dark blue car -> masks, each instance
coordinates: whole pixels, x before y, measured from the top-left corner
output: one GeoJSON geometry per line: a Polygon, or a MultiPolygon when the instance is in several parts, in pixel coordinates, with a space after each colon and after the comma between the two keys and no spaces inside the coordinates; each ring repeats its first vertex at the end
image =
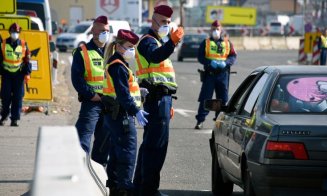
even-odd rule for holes
{"type": "Polygon", "coordinates": [[[197,34],[193,33],[195,34],[187,34],[184,36],[180,46],[178,49],[177,60],[179,61],[183,61],[184,58],[197,58],[198,54],[198,50],[200,46],[201,42],[207,38],[207,34],[197,34]]]}
{"type": "Polygon", "coordinates": [[[222,106],[219,100],[207,100],[205,108],[214,111],[221,111],[215,123],[210,144],[212,155],[212,191],[214,195],[231,195],[233,191],[233,185],[236,184],[243,188],[245,195],[283,195],[327,195],[327,66],[268,66],[255,69],[244,81],[235,92],[226,106],[222,106]]]}

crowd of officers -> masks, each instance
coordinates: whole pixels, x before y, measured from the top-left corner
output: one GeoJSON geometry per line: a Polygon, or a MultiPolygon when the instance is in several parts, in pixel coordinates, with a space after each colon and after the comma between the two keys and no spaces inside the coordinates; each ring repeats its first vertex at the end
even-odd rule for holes
{"type": "Polygon", "coordinates": [[[73,85],[77,92],[81,106],[76,126],[82,147],[86,153],[90,155],[92,159],[106,167],[108,177],[107,184],[111,196],[121,196],[137,195],[144,196],[165,195],[159,191],[160,173],[164,163],[168,147],[169,125],[172,114],[172,96],[177,92],[177,87],[173,65],[169,57],[184,35],[184,31],[182,27],[170,30],[169,25],[173,11],[169,6],[161,5],[154,8],[151,28],[148,33],[140,38],[130,30],[120,29],[115,40],[109,40],[109,22],[106,16],[99,16],[94,21],[92,29],[93,39],[88,43],[81,46],[73,51],[73,60],[71,70],[71,77],[73,85]],[[143,140],[137,155],[137,133],[135,125],[135,118],[139,125],[144,127],[143,140]],[[136,61],[136,77],[128,64],[132,60],[136,61]],[[92,150],[90,143],[94,133],[94,140],[92,150]]]}
{"type": "MultiPolygon", "coordinates": [[[[106,16],[100,16],[94,20],[92,30],[93,38],[89,43],[81,46],[73,51],[73,60],[71,70],[71,77],[73,85],[77,92],[81,106],[76,126],[82,148],[95,161],[105,166],[108,178],[106,185],[110,189],[110,196],[149,196],[166,195],[159,191],[160,175],[166,156],[169,137],[169,124],[173,114],[172,100],[177,91],[177,85],[173,65],[169,58],[184,35],[183,28],[170,29],[169,25],[173,11],[169,6],[161,5],[154,8],[151,27],[147,33],[140,38],[131,31],[120,29],[115,40],[109,40],[109,22],[106,16]],[[135,121],[144,128],[143,140],[137,153],[137,133],[135,125],[135,121]],[[135,76],[129,65],[130,60],[136,61],[135,76]],[[91,139],[94,133],[94,139],[93,146],[91,151],[91,139]]],[[[236,61],[236,52],[227,37],[222,36],[222,29],[219,22],[215,21],[211,26],[210,38],[206,39],[201,45],[199,52],[199,62],[204,65],[203,76],[203,83],[199,99],[200,104],[197,119],[196,129],[201,129],[203,121],[208,113],[203,107],[204,100],[211,98],[215,89],[217,98],[223,99],[223,103],[227,103],[229,74],[230,66],[236,61]]]]}
{"type": "MultiPolygon", "coordinates": [[[[90,42],[79,47],[73,51],[73,60],[71,70],[71,77],[72,83],[77,92],[81,106],[76,126],[82,148],[93,160],[105,166],[108,175],[107,186],[110,190],[110,196],[149,196],[166,195],[159,191],[160,175],[166,156],[169,137],[169,124],[173,114],[172,100],[177,91],[177,86],[174,68],[169,58],[184,35],[183,26],[171,30],[169,25],[173,11],[169,6],[161,5],[154,8],[151,27],[147,33],[140,38],[130,30],[120,29],[115,40],[109,40],[109,22],[107,16],[99,16],[94,20],[92,30],[93,37],[90,42]],[[144,128],[143,140],[137,153],[137,133],[135,125],[135,121],[144,128]],[[129,65],[130,60],[136,61],[135,77],[129,65]],[[93,146],[91,151],[91,139],[94,134],[93,146]]],[[[30,54],[26,41],[19,39],[21,28],[15,23],[9,27],[10,37],[1,42],[0,59],[1,87],[1,98],[2,104],[0,124],[2,127],[10,114],[11,126],[18,126],[24,93],[24,80],[26,84],[30,78],[31,71],[30,54]]],[[[229,71],[236,59],[236,53],[227,36],[222,36],[222,28],[220,22],[216,21],[211,25],[210,36],[200,46],[198,60],[204,67],[202,75],[202,86],[199,98],[199,107],[195,129],[201,129],[203,122],[208,112],[203,109],[204,100],[211,98],[215,89],[217,98],[222,99],[226,104],[228,93],[229,71]]]]}

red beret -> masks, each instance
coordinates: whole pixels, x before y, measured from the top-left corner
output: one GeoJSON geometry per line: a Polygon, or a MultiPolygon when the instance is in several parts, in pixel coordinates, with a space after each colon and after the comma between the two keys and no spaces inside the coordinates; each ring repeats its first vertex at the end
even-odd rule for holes
{"type": "Polygon", "coordinates": [[[117,38],[122,39],[128,41],[134,45],[136,45],[138,42],[139,38],[136,34],[131,31],[123,29],[120,29],[118,32],[117,38]]]}
{"type": "Polygon", "coordinates": [[[104,15],[97,17],[94,21],[94,23],[99,23],[107,25],[108,23],[108,18],[105,16],[104,15]]]}
{"type": "Polygon", "coordinates": [[[173,10],[171,9],[172,8],[166,5],[160,5],[154,8],[154,13],[156,13],[167,17],[170,18],[173,12],[173,10]]]}
{"type": "Polygon", "coordinates": [[[221,26],[220,22],[217,20],[215,20],[211,25],[211,26],[216,27],[221,26]]]}

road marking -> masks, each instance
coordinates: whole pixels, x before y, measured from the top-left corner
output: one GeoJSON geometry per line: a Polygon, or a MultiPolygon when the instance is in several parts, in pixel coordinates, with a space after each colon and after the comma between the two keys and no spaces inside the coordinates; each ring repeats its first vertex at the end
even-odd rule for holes
{"type": "Polygon", "coordinates": [[[182,109],[174,108],[174,112],[179,114],[185,117],[189,117],[190,115],[187,113],[196,113],[196,111],[192,110],[182,109]]]}
{"type": "Polygon", "coordinates": [[[203,134],[211,134],[212,133],[212,129],[203,129],[198,131],[194,132],[196,133],[203,134]]]}

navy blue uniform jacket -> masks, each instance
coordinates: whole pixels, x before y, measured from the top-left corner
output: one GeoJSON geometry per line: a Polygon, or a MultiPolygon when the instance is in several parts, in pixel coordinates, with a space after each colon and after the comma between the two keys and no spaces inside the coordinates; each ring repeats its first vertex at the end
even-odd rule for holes
{"type": "Polygon", "coordinates": [[[174,52],[175,45],[170,38],[165,44],[160,38],[158,38],[152,29],[149,29],[148,34],[154,37],[161,42],[162,46],[158,47],[156,40],[152,38],[148,37],[145,38],[140,41],[137,48],[140,54],[150,63],[150,62],[155,63],[159,63],[170,57],[169,56],[174,52]]]}
{"type": "MultiPolygon", "coordinates": [[[[129,73],[127,69],[123,64],[119,63],[115,63],[111,65],[110,65],[108,69],[108,74],[112,77],[113,83],[117,97],[116,98],[120,105],[121,106],[131,115],[136,116],[136,114],[139,110],[139,109],[136,105],[133,98],[130,94],[128,81],[129,79],[129,73]]],[[[107,63],[108,64],[116,59],[118,59],[125,63],[125,65],[129,67],[128,63],[127,63],[121,55],[117,52],[115,52],[109,59],[107,63]]]]}

